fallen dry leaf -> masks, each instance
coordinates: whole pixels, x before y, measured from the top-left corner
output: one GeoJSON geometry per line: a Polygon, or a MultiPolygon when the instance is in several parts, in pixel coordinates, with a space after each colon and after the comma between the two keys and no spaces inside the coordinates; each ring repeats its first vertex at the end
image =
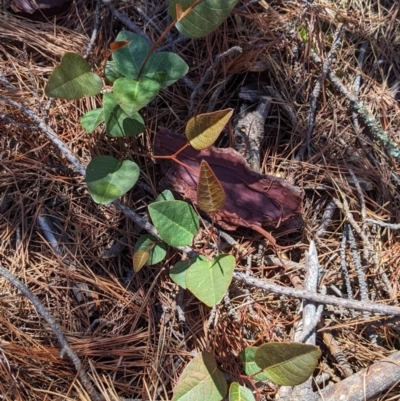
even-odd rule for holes
{"type": "MultiPolygon", "coordinates": [[[[233,230],[240,226],[247,227],[254,225],[270,228],[278,228],[281,224],[289,222],[293,218],[298,216],[301,212],[302,194],[301,190],[297,187],[292,186],[282,179],[271,176],[258,174],[252,170],[241,155],[232,148],[221,149],[213,147],[199,152],[189,147],[179,154],[178,159],[190,167],[190,169],[174,162],[168,161],[164,177],[160,183],[161,186],[172,189],[180,194],[184,198],[196,203],[197,195],[196,191],[199,174],[199,168],[202,160],[207,161],[225,190],[226,202],[223,208],[215,212],[215,221],[226,230],[233,230]]],[[[156,155],[172,155],[187,142],[184,137],[164,129],[160,129],[156,137],[155,146],[156,155]]]]}

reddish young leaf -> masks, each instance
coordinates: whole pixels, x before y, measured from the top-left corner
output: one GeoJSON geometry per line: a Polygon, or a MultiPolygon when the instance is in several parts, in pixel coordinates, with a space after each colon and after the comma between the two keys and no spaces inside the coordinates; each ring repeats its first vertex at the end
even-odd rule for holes
{"type": "Polygon", "coordinates": [[[110,44],[110,48],[111,52],[113,52],[123,47],[127,46],[130,42],[128,41],[116,41],[111,43],[110,44]]]}
{"type": "Polygon", "coordinates": [[[226,201],[225,192],[221,184],[210,167],[208,163],[204,160],[202,160],[200,166],[200,170],[198,183],[197,188],[197,204],[199,208],[203,211],[207,213],[213,212],[223,207],[226,201]]]}

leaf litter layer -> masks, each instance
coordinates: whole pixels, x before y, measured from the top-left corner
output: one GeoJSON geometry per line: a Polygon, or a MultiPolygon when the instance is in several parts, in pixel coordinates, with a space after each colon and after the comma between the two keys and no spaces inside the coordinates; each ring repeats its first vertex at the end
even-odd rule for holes
{"type": "MultiPolygon", "coordinates": [[[[344,223],[350,212],[369,241],[354,231],[356,251],[364,261],[368,299],[398,306],[399,246],[397,231],[366,225],[366,218],[394,223],[399,222],[397,176],[399,169],[374,141],[362,121],[355,123],[350,105],[328,79],[324,79],[314,115],[315,122],[311,135],[311,157],[295,158],[305,140],[315,83],[322,73],[311,52],[326,60],[339,21],[348,24],[330,69],[353,94],[356,87],[355,78],[360,73],[359,99],[366,103],[393,141],[399,143],[398,78],[399,20],[392,2],[353,3],[340,4],[319,0],[309,7],[301,1],[240,4],[226,23],[205,39],[176,41],[177,52],[191,65],[187,78],[164,90],[144,112],[147,131],[138,141],[106,138],[99,130],[90,136],[78,125],[82,114],[99,106],[99,98],[70,102],[57,100],[48,105],[42,91],[51,71],[66,51],[84,52],[95,25],[95,14],[87,2],[46,23],[29,22],[2,10],[0,25],[0,73],[15,87],[11,89],[1,81],[1,94],[20,103],[27,102],[86,165],[93,155],[109,154],[117,158],[150,151],[159,126],[183,134],[186,121],[195,114],[238,106],[238,91],[243,84],[259,82],[275,91],[266,124],[266,135],[261,148],[261,172],[282,177],[304,190],[303,225],[291,233],[279,232],[279,245],[306,244],[316,238],[320,264],[324,269],[321,281],[330,293],[347,292],[346,280],[355,299],[361,299],[362,279],[348,247],[343,248],[344,223]],[[217,56],[236,46],[243,48],[239,55],[222,57],[194,97],[192,115],[188,115],[188,98],[217,56]],[[341,259],[349,267],[348,279],[342,275],[341,259]],[[367,49],[362,65],[359,60],[364,45],[367,49]]],[[[181,295],[162,268],[171,268],[182,256],[171,248],[164,265],[143,269],[134,276],[131,259],[138,233],[128,218],[112,207],[95,206],[87,193],[84,181],[25,115],[3,102],[0,106],[0,263],[22,280],[35,294],[60,325],[68,341],[105,397],[126,397],[148,399],[171,399],[171,391],[193,351],[212,351],[219,364],[231,372],[240,373],[237,355],[247,346],[272,341],[291,341],[298,321],[300,302],[292,298],[284,298],[234,283],[211,323],[209,307],[193,301],[186,305],[183,324],[176,305],[181,295]],[[43,220],[54,227],[59,247],[52,248],[43,233],[43,220]],[[115,251],[112,243],[119,243],[122,251],[115,251]]],[[[26,299],[1,277],[0,320],[0,392],[6,400],[89,399],[68,359],[61,357],[56,337],[26,299]]],[[[395,322],[327,306],[316,338],[323,351],[320,367],[335,382],[374,363],[398,349],[398,328],[395,322]],[[334,359],[339,350],[345,359],[334,359]]],[[[258,253],[262,240],[254,232],[238,230],[234,236],[241,247],[228,250],[238,258],[237,270],[250,269],[255,277],[290,286],[285,270],[268,262],[270,251],[258,253]]],[[[151,159],[131,156],[140,164],[142,184],[124,196],[123,202],[141,214],[157,195],[160,170],[151,159]]],[[[154,42],[166,24],[167,3],[118,5],[154,42]]],[[[104,53],[123,25],[102,5],[102,22],[89,58],[97,73],[104,64],[104,53]]],[[[281,255],[303,280],[304,276],[305,245],[281,255]]],[[[215,238],[199,235],[197,246],[212,255],[215,238]]],[[[277,389],[265,385],[265,398],[273,399],[277,389]]],[[[378,399],[382,400],[397,396],[397,388],[378,399]]],[[[183,294],[182,306],[189,298],[183,294]]]]}

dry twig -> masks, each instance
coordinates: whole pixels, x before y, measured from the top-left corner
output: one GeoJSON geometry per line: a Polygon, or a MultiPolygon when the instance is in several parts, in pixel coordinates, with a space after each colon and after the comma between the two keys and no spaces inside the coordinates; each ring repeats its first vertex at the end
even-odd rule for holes
{"type": "Polygon", "coordinates": [[[64,353],[67,354],[74,365],[84,387],[94,401],[102,401],[103,397],[96,390],[90,380],[88,375],[76,353],[72,350],[67,341],[59,326],[51,315],[49,314],[40,301],[26,286],[4,267],[0,266],[0,274],[5,278],[28,298],[32,303],[37,311],[48,323],[55,334],[61,346],[61,358],[64,353]]]}

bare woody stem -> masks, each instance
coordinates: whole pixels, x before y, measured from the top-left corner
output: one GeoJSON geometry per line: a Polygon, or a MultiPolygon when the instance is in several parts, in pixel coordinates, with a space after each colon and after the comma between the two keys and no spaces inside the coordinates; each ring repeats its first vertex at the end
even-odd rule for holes
{"type": "MultiPolygon", "coordinates": [[[[190,146],[190,145],[191,144],[187,143],[186,144],[172,155],[168,155],[164,156],[156,155],[151,156],[152,158],[157,159],[171,160],[184,167],[196,174],[198,174],[198,171],[192,167],[180,161],[177,157],[180,153],[184,151],[186,148],[190,146]]],[[[149,156],[135,152],[130,152],[132,153],[136,155],[136,156],[149,157],[149,156]]]]}

